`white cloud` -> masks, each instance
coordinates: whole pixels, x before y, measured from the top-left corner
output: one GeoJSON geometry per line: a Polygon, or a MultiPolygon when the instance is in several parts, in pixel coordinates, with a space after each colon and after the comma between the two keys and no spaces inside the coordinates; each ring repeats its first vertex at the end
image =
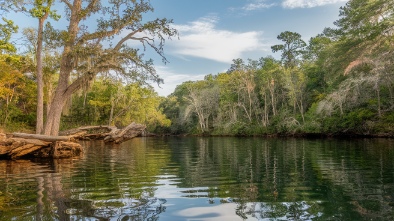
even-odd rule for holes
{"type": "Polygon", "coordinates": [[[203,80],[205,76],[206,75],[191,75],[175,73],[170,70],[165,66],[156,66],[156,70],[160,77],[164,79],[164,84],[161,84],[160,87],[156,84],[152,85],[155,89],[156,93],[157,91],[160,96],[167,96],[173,92],[174,92],[176,86],[181,84],[186,81],[192,81],[203,80]]]}
{"type": "Polygon", "coordinates": [[[325,5],[338,3],[342,2],[346,2],[348,0],[285,0],[282,2],[282,6],[285,8],[309,8],[321,6],[325,5]]]}
{"type": "MultiPolygon", "coordinates": [[[[217,220],[219,216],[221,221],[222,220],[245,220],[238,216],[237,217],[236,213],[229,213],[229,211],[236,211],[237,207],[235,203],[220,203],[215,205],[207,207],[207,206],[198,207],[198,206],[186,208],[186,209],[179,210],[179,211],[175,213],[176,215],[181,217],[186,220],[204,220],[208,221],[217,220]],[[208,217],[203,219],[200,218],[203,217],[208,217]],[[216,216],[212,216],[213,213],[216,216]],[[213,217],[212,218],[208,218],[209,217],[213,217]]],[[[252,218],[252,215],[247,215],[246,219],[247,218],[252,218]]]]}
{"type": "Polygon", "coordinates": [[[233,59],[241,57],[242,53],[252,51],[264,51],[264,46],[261,42],[263,33],[255,31],[243,32],[240,33],[227,30],[221,30],[216,28],[217,18],[212,16],[210,17],[205,17],[185,25],[175,25],[175,28],[180,32],[180,40],[170,44],[175,48],[171,51],[179,56],[190,56],[204,58],[220,62],[231,63],[233,59]]]}
{"type": "Polygon", "coordinates": [[[268,4],[267,5],[266,0],[257,0],[253,2],[248,4],[241,8],[246,11],[252,11],[262,9],[269,8],[275,5],[274,3],[270,4],[268,4]]]}

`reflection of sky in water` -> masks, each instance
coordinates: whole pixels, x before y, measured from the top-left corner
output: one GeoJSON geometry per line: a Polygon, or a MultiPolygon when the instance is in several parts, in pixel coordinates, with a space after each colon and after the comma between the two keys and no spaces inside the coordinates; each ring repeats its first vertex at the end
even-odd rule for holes
{"type": "Polygon", "coordinates": [[[168,201],[163,205],[166,207],[166,211],[160,214],[160,220],[166,220],[170,221],[181,220],[207,220],[205,221],[214,220],[242,220],[242,218],[236,215],[235,212],[236,205],[231,203],[217,204],[216,203],[220,203],[220,199],[210,199],[206,197],[198,198],[197,196],[208,194],[203,191],[208,189],[207,187],[185,188],[180,188],[176,187],[178,177],[169,175],[167,176],[160,176],[157,182],[158,186],[154,196],[160,198],[164,198],[168,201]],[[194,193],[196,197],[184,198],[185,192],[191,195],[194,193]],[[215,201],[215,204],[211,203],[215,201]]]}
{"type": "Polygon", "coordinates": [[[235,214],[236,205],[232,204],[220,204],[215,206],[207,207],[190,207],[176,212],[174,216],[184,217],[188,220],[207,220],[205,221],[214,220],[241,220],[243,219],[235,214]],[[234,214],[231,213],[234,212],[234,214]]]}
{"type": "MultiPolygon", "coordinates": [[[[156,177],[159,179],[156,182],[158,185],[154,196],[160,199],[166,199],[166,203],[162,205],[166,208],[164,212],[160,214],[160,220],[168,221],[185,220],[191,221],[196,220],[204,221],[219,220],[246,220],[271,220],[273,219],[272,215],[278,207],[281,207],[287,211],[297,210],[297,216],[303,220],[310,220],[317,217],[307,212],[314,204],[319,204],[322,202],[314,202],[310,203],[304,202],[281,202],[273,205],[268,203],[253,203],[249,202],[243,205],[243,211],[245,215],[243,218],[235,212],[240,209],[240,205],[236,203],[230,198],[220,199],[222,198],[208,198],[208,187],[182,188],[178,188],[177,186],[179,178],[173,175],[164,175],[156,177]]],[[[280,217],[275,217],[275,219],[282,220],[287,220],[292,217],[291,212],[286,212],[280,217]]]]}
{"type": "Polygon", "coordinates": [[[36,163],[28,160],[14,161],[0,161],[0,220],[39,220],[35,217],[42,216],[41,220],[96,221],[157,220],[161,221],[202,220],[361,220],[393,220],[394,190],[393,180],[394,162],[394,152],[392,140],[324,140],[232,138],[160,138],[156,139],[134,139],[130,142],[117,146],[107,146],[93,143],[87,147],[83,157],[75,160],[58,160],[36,163]]]}

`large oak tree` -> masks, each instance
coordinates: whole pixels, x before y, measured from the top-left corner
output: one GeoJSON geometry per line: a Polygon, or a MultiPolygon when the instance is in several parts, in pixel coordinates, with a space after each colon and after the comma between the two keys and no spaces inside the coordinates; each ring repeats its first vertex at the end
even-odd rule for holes
{"type": "Polygon", "coordinates": [[[98,74],[120,74],[127,78],[144,75],[150,76],[154,81],[161,81],[156,73],[151,60],[144,61],[142,55],[139,50],[131,47],[130,41],[139,42],[145,47],[151,47],[166,61],[163,51],[163,47],[166,39],[177,35],[177,31],[171,27],[172,21],[165,18],[144,22],[143,14],[154,10],[148,0],[131,0],[127,1],[121,0],[104,1],[94,0],[60,0],[66,5],[67,30],[57,31],[53,30],[52,34],[48,36],[60,41],[62,51],[58,84],[52,100],[44,129],[44,135],[57,135],[59,130],[61,115],[63,107],[72,94],[90,82],[98,74]]]}

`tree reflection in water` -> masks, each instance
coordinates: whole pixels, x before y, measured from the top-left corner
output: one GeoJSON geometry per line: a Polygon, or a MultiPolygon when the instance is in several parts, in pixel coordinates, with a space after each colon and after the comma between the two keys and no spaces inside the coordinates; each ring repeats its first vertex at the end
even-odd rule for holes
{"type": "Polygon", "coordinates": [[[152,220],[169,221],[190,219],[209,220],[381,220],[394,220],[394,150],[393,140],[388,139],[328,140],[241,138],[215,138],[194,137],[190,138],[138,138],[121,145],[109,146],[99,142],[84,142],[86,148],[85,155],[77,159],[32,162],[27,160],[13,161],[0,161],[0,220],[152,220]]]}
{"type": "Polygon", "coordinates": [[[59,220],[63,221],[72,220],[108,220],[112,219],[119,220],[157,220],[160,213],[165,211],[165,199],[159,199],[151,196],[155,189],[151,188],[142,193],[138,199],[127,198],[123,199],[94,200],[84,199],[74,199],[69,197],[72,193],[72,184],[66,182],[66,188],[62,183],[62,176],[71,174],[72,160],[54,160],[37,163],[27,160],[20,160],[16,161],[0,161],[0,168],[5,168],[5,173],[0,175],[3,184],[0,190],[0,220],[59,220]]]}
{"type": "Polygon", "coordinates": [[[4,172],[0,175],[0,179],[3,185],[0,189],[0,217],[4,220],[69,220],[64,212],[66,208],[66,200],[64,196],[62,181],[62,176],[70,171],[70,160],[56,160],[44,161],[37,163],[27,160],[18,160],[16,161],[0,161],[0,168],[4,168],[4,172]]]}
{"type": "Polygon", "coordinates": [[[268,219],[307,220],[315,219],[324,220],[330,219],[339,220],[371,219],[376,220],[390,220],[394,218],[393,203],[394,179],[392,175],[394,171],[394,149],[393,140],[387,139],[364,139],[342,140],[338,139],[321,140],[287,139],[235,138],[194,138],[168,145],[173,146],[173,159],[179,162],[182,181],[178,186],[185,188],[193,186],[203,186],[212,187],[207,189],[210,205],[215,202],[228,203],[229,197],[236,206],[236,214],[242,219],[250,219],[254,218],[260,220],[268,219]],[[211,182],[213,176],[218,178],[216,185],[211,182]],[[187,146],[191,148],[181,148],[187,146]]]}
{"type": "Polygon", "coordinates": [[[161,164],[160,160],[146,158],[145,154],[138,149],[129,153],[120,153],[123,149],[119,147],[111,150],[99,142],[93,144],[95,149],[91,149],[87,156],[73,159],[50,160],[33,162],[29,160],[7,161],[0,161],[0,182],[5,184],[0,186],[0,220],[59,220],[63,221],[74,220],[157,220],[159,214],[165,210],[164,204],[167,200],[154,197],[155,187],[149,184],[156,180],[155,176],[161,164]],[[115,158],[120,158],[124,156],[135,163],[124,166],[123,162],[117,163],[115,158]],[[155,161],[154,165],[148,165],[151,161],[155,161]],[[136,177],[135,170],[140,171],[136,177]],[[109,157],[110,161],[106,161],[105,157],[109,157]],[[131,155],[138,159],[133,160],[131,155]]]}
{"type": "Polygon", "coordinates": [[[158,220],[159,214],[165,211],[165,206],[162,205],[166,203],[166,199],[150,198],[146,198],[142,199],[134,199],[115,200],[95,201],[95,202],[86,200],[74,201],[70,202],[70,208],[65,211],[70,216],[71,220],[83,220],[87,218],[92,218],[100,220],[158,220]]]}

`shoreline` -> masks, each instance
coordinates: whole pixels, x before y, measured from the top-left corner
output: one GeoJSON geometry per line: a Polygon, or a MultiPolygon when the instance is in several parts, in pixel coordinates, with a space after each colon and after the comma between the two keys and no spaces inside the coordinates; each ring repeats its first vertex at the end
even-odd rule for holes
{"type": "Polygon", "coordinates": [[[382,133],[378,134],[366,134],[344,133],[334,133],[330,134],[320,133],[303,133],[285,134],[281,133],[269,134],[265,134],[243,135],[221,134],[154,134],[150,133],[149,135],[141,136],[144,137],[172,137],[170,136],[177,137],[255,137],[278,138],[332,138],[390,138],[394,138],[394,134],[386,134],[382,133]]]}

